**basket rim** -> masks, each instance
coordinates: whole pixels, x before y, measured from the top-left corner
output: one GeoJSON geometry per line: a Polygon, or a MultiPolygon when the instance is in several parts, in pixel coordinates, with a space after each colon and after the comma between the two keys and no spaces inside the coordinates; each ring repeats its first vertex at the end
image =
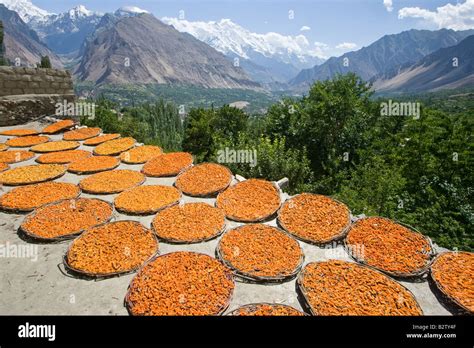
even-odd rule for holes
{"type": "Polygon", "coordinates": [[[220,239],[216,247],[216,252],[217,258],[223,262],[227,267],[231,269],[236,276],[244,280],[257,283],[282,283],[294,279],[301,271],[303,267],[305,259],[305,255],[303,249],[296,239],[284,231],[277,227],[256,223],[251,223],[253,224],[248,224],[231,229],[226,232],[226,234],[232,231],[236,231],[246,227],[258,225],[263,225],[275,229],[297,243],[301,253],[298,264],[295,268],[291,273],[287,275],[283,275],[279,274],[274,276],[259,276],[250,274],[250,273],[239,270],[223,257],[221,249],[221,245],[222,239],[225,235],[220,239]]]}
{"type": "Polygon", "coordinates": [[[215,207],[222,209],[224,211],[226,218],[232,221],[244,223],[256,223],[263,222],[268,220],[272,220],[277,214],[282,205],[282,191],[280,187],[273,181],[262,179],[255,178],[251,178],[240,182],[234,183],[236,184],[231,185],[225,190],[217,195],[215,202],[215,207]],[[258,217],[254,219],[244,219],[234,216],[226,214],[223,208],[218,206],[219,196],[228,190],[238,185],[249,180],[258,180],[267,182],[271,183],[276,190],[279,197],[279,204],[277,208],[269,214],[262,217],[262,216],[258,217]]]}
{"type": "MultiPolygon", "coordinates": [[[[191,241],[182,241],[170,238],[164,238],[158,235],[155,228],[153,223],[156,217],[156,216],[152,219],[150,228],[154,233],[160,241],[162,241],[167,244],[182,245],[188,245],[207,242],[215,239],[222,235],[227,229],[227,225],[225,215],[222,211],[222,214],[224,219],[222,227],[218,231],[215,235],[207,237],[204,239],[198,239],[191,241]]],[[[192,204],[205,204],[215,209],[215,207],[205,202],[188,202],[183,205],[192,204]]],[[[165,210],[164,208],[157,213],[157,216],[160,212],[165,210]]],[[[174,206],[178,205],[179,204],[174,205],[174,206]]],[[[171,207],[165,208],[167,209],[171,207]]]]}
{"type": "Polygon", "coordinates": [[[128,286],[126,294],[124,300],[124,304],[130,316],[138,316],[132,313],[133,306],[130,298],[131,292],[136,278],[149,264],[153,262],[160,257],[164,257],[171,254],[178,253],[184,253],[200,255],[204,255],[214,260],[224,266],[227,270],[225,277],[232,282],[232,289],[230,289],[229,295],[226,301],[216,314],[210,315],[211,316],[221,316],[228,308],[233,298],[235,291],[235,281],[232,270],[230,269],[224,264],[219,260],[207,254],[199,252],[191,251],[175,251],[163,254],[156,255],[145,263],[144,263],[130,282],[128,286]]]}
{"type": "Polygon", "coordinates": [[[256,303],[251,303],[243,305],[238,307],[226,314],[228,316],[237,316],[237,311],[248,308],[253,309],[258,306],[265,305],[267,305],[273,307],[277,306],[286,308],[294,310],[302,314],[302,316],[309,316],[309,314],[292,306],[285,304],[276,303],[264,302],[254,302],[256,303]]]}
{"type": "Polygon", "coordinates": [[[308,244],[318,246],[325,245],[330,243],[339,241],[345,238],[348,233],[350,229],[352,212],[346,204],[332,197],[320,194],[317,194],[304,192],[296,195],[284,201],[278,211],[277,216],[277,223],[279,227],[292,236],[297,239],[308,244]],[[302,237],[290,231],[290,230],[281,220],[281,214],[284,207],[289,204],[291,200],[300,196],[304,194],[307,194],[315,196],[319,196],[328,198],[337,203],[343,206],[347,209],[348,215],[348,220],[347,224],[343,227],[339,233],[327,240],[321,241],[317,241],[302,237]]]}
{"type": "Polygon", "coordinates": [[[358,220],[351,224],[343,243],[344,248],[349,256],[355,261],[360,264],[391,276],[395,278],[403,278],[407,279],[412,278],[417,278],[421,277],[429,272],[432,263],[434,258],[437,254],[432,242],[431,238],[423,234],[415,228],[409,225],[394,219],[390,219],[385,217],[377,216],[369,216],[358,220]],[[351,230],[357,222],[368,218],[378,218],[393,222],[402,226],[410,230],[412,233],[420,235],[428,244],[430,248],[430,252],[428,254],[429,258],[424,266],[412,272],[397,272],[385,270],[381,268],[371,265],[356,256],[351,252],[351,248],[349,243],[348,243],[347,239],[351,230]]]}
{"type": "Polygon", "coordinates": [[[424,312],[418,301],[412,291],[402,284],[395,279],[384,273],[379,270],[355,262],[336,259],[331,259],[324,261],[316,261],[306,264],[298,276],[296,282],[297,289],[300,291],[303,297],[305,304],[312,315],[318,316],[322,314],[316,312],[310,304],[308,298],[308,293],[305,288],[303,284],[305,274],[305,270],[309,265],[316,264],[328,263],[330,261],[338,261],[346,263],[352,264],[358,267],[364,268],[377,273],[387,278],[395,284],[400,286],[407,292],[411,295],[417,307],[420,312],[420,316],[424,316],[424,312]]]}
{"type": "Polygon", "coordinates": [[[474,312],[472,309],[470,309],[459,301],[458,299],[447,293],[440,283],[433,274],[432,268],[438,260],[446,254],[456,253],[461,254],[473,254],[474,256],[474,253],[465,251],[446,251],[440,253],[436,256],[431,264],[430,268],[430,272],[429,272],[431,280],[433,281],[436,286],[437,289],[447,298],[462,309],[468,313],[473,314],[474,312]]]}
{"type": "Polygon", "coordinates": [[[120,194],[129,192],[140,187],[154,186],[170,188],[174,188],[173,186],[161,185],[139,185],[134,187],[133,187],[119,193],[114,199],[113,203],[116,210],[121,213],[126,215],[135,216],[142,216],[153,215],[158,213],[163,210],[173,206],[178,205],[182,198],[182,193],[180,190],[176,189],[179,194],[178,198],[172,202],[164,206],[160,207],[156,209],[139,211],[131,211],[117,206],[116,201],[120,194]]]}
{"type": "Polygon", "coordinates": [[[196,164],[183,169],[178,175],[173,185],[178,189],[184,194],[189,197],[204,198],[215,198],[216,196],[230,187],[234,179],[234,175],[231,170],[227,167],[223,165],[217,163],[207,162],[201,162],[203,163],[196,164]],[[200,194],[195,194],[188,192],[184,191],[182,188],[178,187],[178,181],[181,176],[187,172],[197,167],[204,165],[208,165],[210,164],[216,165],[224,168],[228,172],[229,176],[229,181],[225,186],[213,191],[200,194]]]}
{"type": "MultiPolygon", "coordinates": [[[[82,235],[93,229],[99,228],[108,224],[114,224],[122,222],[131,222],[135,224],[138,224],[142,227],[144,231],[150,232],[153,239],[156,243],[156,248],[152,255],[148,258],[142,263],[131,269],[123,271],[106,273],[92,273],[78,269],[70,265],[68,261],[68,256],[74,244],[74,241],[69,245],[66,252],[63,256],[63,263],[66,269],[73,272],[73,273],[93,279],[109,278],[133,273],[137,271],[144,264],[156,256],[159,255],[160,249],[159,241],[151,230],[139,222],[132,220],[117,220],[102,223],[98,225],[86,229],[82,235]]],[[[81,236],[75,239],[76,240],[82,237],[81,236]]]]}
{"type": "MultiPolygon", "coordinates": [[[[19,228],[26,235],[31,238],[38,241],[49,242],[59,242],[67,240],[70,240],[75,238],[88,229],[84,229],[84,228],[78,231],[74,231],[69,234],[56,237],[48,238],[41,237],[33,233],[27,229],[23,227],[26,222],[35,217],[38,212],[36,208],[29,214],[25,217],[22,223],[19,228]]],[[[78,197],[73,199],[65,199],[41,206],[39,209],[42,209],[50,206],[57,205],[63,202],[74,200],[82,199],[93,200],[97,200],[108,204],[112,212],[105,222],[92,226],[93,227],[106,223],[110,222],[114,218],[113,211],[113,206],[110,202],[97,198],[92,198],[78,197]]]]}

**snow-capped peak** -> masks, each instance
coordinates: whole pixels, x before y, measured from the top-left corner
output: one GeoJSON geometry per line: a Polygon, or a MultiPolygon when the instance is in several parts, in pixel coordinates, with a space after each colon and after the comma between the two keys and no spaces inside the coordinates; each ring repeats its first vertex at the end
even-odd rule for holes
{"type": "Polygon", "coordinates": [[[7,8],[18,13],[19,16],[27,23],[34,19],[41,20],[46,18],[52,14],[47,11],[40,8],[36,6],[28,0],[0,0],[0,3],[4,4],[7,8]]]}
{"type": "Polygon", "coordinates": [[[84,6],[83,5],[79,5],[69,10],[69,17],[72,19],[84,17],[88,17],[94,15],[94,12],[89,10],[84,6]]]}
{"type": "Polygon", "coordinates": [[[256,52],[261,54],[266,57],[278,57],[280,61],[289,62],[296,58],[302,63],[312,58],[325,58],[325,54],[320,46],[311,44],[305,36],[301,34],[295,36],[285,35],[273,32],[262,34],[252,32],[235,23],[229,19],[222,19],[218,21],[208,21],[210,22],[196,21],[193,22],[176,18],[165,17],[160,19],[167,24],[172,26],[179,31],[188,33],[211,46],[222,53],[229,55],[234,54],[246,59],[251,59],[250,55],[256,52]]]}

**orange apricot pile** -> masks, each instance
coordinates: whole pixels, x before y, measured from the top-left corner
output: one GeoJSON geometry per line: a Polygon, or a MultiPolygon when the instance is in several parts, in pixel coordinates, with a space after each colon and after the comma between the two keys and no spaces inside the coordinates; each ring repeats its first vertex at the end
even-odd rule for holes
{"type": "Polygon", "coordinates": [[[121,137],[121,135],[117,133],[113,133],[115,134],[105,134],[92,138],[85,140],[83,144],[87,146],[95,146],[103,143],[107,141],[116,139],[121,137]]]}
{"type": "Polygon", "coordinates": [[[73,162],[69,165],[68,170],[69,172],[77,174],[92,174],[105,171],[114,169],[120,165],[120,160],[114,157],[108,156],[94,156],[86,158],[80,159],[73,162]]]}
{"type": "Polygon", "coordinates": [[[235,316],[304,316],[304,313],[292,307],[286,305],[265,303],[257,303],[255,304],[251,304],[240,307],[228,314],[230,315],[235,316]]]}
{"type": "Polygon", "coordinates": [[[71,141],[50,141],[52,142],[47,142],[42,144],[36,145],[31,147],[31,151],[41,153],[58,152],[60,151],[73,150],[79,147],[80,143],[79,142],[71,141]]]}
{"type": "Polygon", "coordinates": [[[316,262],[308,264],[299,275],[297,283],[306,302],[314,315],[329,316],[342,316],[346,315],[355,316],[417,316],[423,314],[420,307],[411,293],[399,283],[379,272],[355,263],[336,260],[331,260],[326,262],[316,262]]]}
{"type": "Polygon", "coordinates": [[[218,195],[216,204],[219,208],[223,209],[227,217],[232,220],[246,222],[255,222],[264,220],[274,215],[280,207],[281,200],[279,191],[274,184],[268,181],[257,179],[249,179],[230,187],[226,190],[218,195]]]}
{"type": "Polygon", "coordinates": [[[161,148],[157,146],[147,145],[136,147],[128,151],[121,153],[120,158],[122,162],[129,164],[142,164],[147,162],[153,158],[161,155],[163,152],[161,148]]]}
{"type": "Polygon", "coordinates": [[[114,203],[115,207],[117,210],[126,214],[130,214],[151,215],[165,208],[178,203],[181,197],[181,193],[176,188],[168,186],[152,185],[141,186],[130,189],[121,193],[115,198],[114,203]]]}
{"type": "Polygon", "coordinates": [[[93,154],[88,151],[82,150],[68,150],[66,151],[54,152],[41,155],[36,159],[36,162],[46,164],[51,163],[62,164],[66,164],[82,159],[90,158],[93,154]]]}
{"type": "Polygon", "coordinates": [[[458,305],[472,314],[474,310],[474,253],[466,252],[447,252],[439,255],[434,261],[431,266],[431,276],[439,290],[458,305]]]}
{"type": "Polygon", "coordinates": [[[9,139],[5,144],[11,147],[28,147],[45,143],[49,141],[49,137],[45,136],[41,136],[36,135],[32,136],[27,136],[9,139]]]}
{"type": "Polygon", "coordinates": [[[66,167],[62,165],[52,164],[41,164],[39,165],[32,165],[14,168],[1,173],[0,174],[0,183],[11,186],[32,184],[47,181],[53,180],[63,175],[66,171],[66,167]]]}
{"type": "Polygon", "coordinates": [[[79,199],[65,200],[39,208],[26,218],[20,227],[27,235],[38,239],[51,240],[75,236],[90,228],[109,221],[112,216],[113,210],[110,204],[104,201],[97,199],[77,198],[79,199]]]}
{"type": "Polygon", "coordinates": [[[72,120],[61,120],[45,127],[42,131],[42,133],[47,134],[54,134],[68,129],[74,126],[75,122],[72,120]]]}
{"type": "Polygon", "coordinates": [[[158,237],[168,242],[177,243],[195,243],[213,239],[223,232],[225,225],[225,217],[222,211],[205,203],[188,203],[183,205],[176,205],[166,209],[158,213],[153,220],[152,225],[154,231],[158,237]]]}
{"type": "Polygon", "coordinates": [[[88,193],[105,194],[109,194],[118,193],[140,185],[145,181],[144,175],[139,172],[130,170],[113,170],[111,171],[101,172],[92,175],[80,181],[79,185],[82,190],[88,193]]]}
{"type": "Polygon", "coordinates": [[[320,244],[327,243],[339,238],[343,237],[350,225],[350,214],[349,210],[345,205],[325,196],[307,193],[303,193],[285,202],[279,212],[278,221],[282,228],[299,239],[312,243],[320,244]]]}
{"type": "Polygon", "coordinates": [[[207,255],[189,252],[175,252],[158,257],[143,267],[135,277],[132,282],[126,297],[126,303],[129,311],[132,315],[165,316],[208,316],[221,314],[228,306],[235,286],[230,270],[217,260],[207,255]]]}
{"type": "Polygon", "coordinates": [[[89,229],[78,238],[74,240],[67,252],[66,259],[67,264],[72,270],[92,276],[106,276],[129,272],[138,268],[145,262],[158,252],[158,242],[151,231],[138,222],[132,221],[117,221],[89,229]]]}
{"type": "Polygon", "coordinates": [[[105,156],[113,156],[117,155],[134,147],[136,142],[134,138],[128,137],[124,138],[121,138],[110,140],[98,145],[94,150],[94,155],[105,156]]]}
{"type": "Polygon", "coordinates": [[[274,227],[262,224],[251,224],[242,226],[229,231],[223,236],[219,242],[217,250],[219,255],[226,265],[233,269],[239,275],[254,280],[282,280],[293,276],[298,272],[302,265],[304,258],[303,252],[298,242],[285,233],[274,227]]]}
{"type": "Polygon", "coordinates": [[[385,218],[377,217],[370,217],[359,220],[352,225],[346,239],[346,244],[348,250],[355,259],[367,265],[378,269],[391,275],[398,276],[407,276],[416,275],[426,270],[430,262],[431,256],[433,251],[427,238],[421,234],[413,231],[406,227],[385,218]]]}
{"type": "Polygon", "coordinates": [[[210,163],[206,163],[197,165],[190,168],[179,175],[176,181],[176,187],[186,194],[186,195],[198,197],[205,197],[214,195],[226,189],[231,184],[232,178],[232,174],[229,169],[221,165],[210,163]]]}
{"type": "Polygon", "coordinates": [[[147,162],[143,167],[142,171],[146,176],[153,177],[168,177],[177,175],[183,170],[191,166],[193,162],[193,158],[191,154],[184,152],[178,152],[174,153],[168,153],[154,158],[147,162]]]}
{"type": "Polygon", "coordinates": [[[80,190],[78,186],[70,183],[48,182],[38,184],[25,186],[16,188],[0,196],[0,208],[4,210],[15,211],[31,211],[44,205],[67,199],[72,199],[78,197],[80,193],[80,190]]]}
{"type": "Polygon", "coordinates": [[[81,128],[73,130],[66,132],[63,136],[63,140],[70,141],[80,141],[84,140],[98,136],[101,132],[101,129],[97,127],[84,127],[86,128],[81,128]]]}

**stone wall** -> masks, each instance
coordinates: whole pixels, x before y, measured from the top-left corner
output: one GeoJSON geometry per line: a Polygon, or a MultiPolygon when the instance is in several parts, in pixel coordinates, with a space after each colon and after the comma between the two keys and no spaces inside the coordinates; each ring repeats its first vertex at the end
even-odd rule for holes
{"type": "Polygon", "coordinates": [[[56,103],[75,102],[72,78],[68,71],[52,69],[26,68],[22,67],[6,67],[0,66],[0,126],[10,126],[25,123],[46,116],[53,116],[56,112],[56,103]]]}
{"type": "Polygon", "coordinates": [[[68,71],[52,69],[26,68],[22,67],[2,67],[0,69],[0,96],[32,94],[51,94],[70,95],[74,94],[72,79],[70,74],[68,71]]]}

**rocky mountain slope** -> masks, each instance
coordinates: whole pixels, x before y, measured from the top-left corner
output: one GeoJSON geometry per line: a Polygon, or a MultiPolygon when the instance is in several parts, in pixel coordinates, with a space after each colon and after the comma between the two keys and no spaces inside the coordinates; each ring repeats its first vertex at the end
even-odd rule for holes
{"type": "Polygon", "coordinates": [[[471,35],[456,45],[451,47],[441,49],[425,57],[415,64],[406,66],[376,77],[374,83],[374,88],[381,92],[392,91],[407,92],[434,91],[442,89],[449,89],[463,87],[470,85],[474,85],[474,35],[471,35]]]}
{"type": "Polygon", "coordinates": [[[8,9],[2,4],[0,4],[0,19],[3,23],[5,36],[4,41],[6,53],[4,56],[14,64],[18,62],[22,67],[27,65],[34,66],[40,62],[42,56],[49,56],[53,67],[61,68],[62,64],[58,56],[54,53],[41,41],[36,32],[30,29],[17,13],[8,9]]]}
{"type": "Polygon", "coordinates": [[[370,80],[375,76],[407,64],[413,64],[428,55],[442,48],[449,47],[457,44],[468,36],[474,34],[474,30],[458,31],[443,29],[438,31],[418,30],[411,30],[392,35],[386,35],[372,44],[357,51],[348,53],[336,58],[336,57],[331,58],[323,64],[310,69],[302,70],[290,83],[293,88],[305,90],[316,80],[324,80],[332,78],[337,74],[344,74],[350,72],[354,72],[362,78],[366,80],[370,80]]]}
{"type": "Polygon", "coordinates": [[[250,80],[240,67],[236,67],[221,53],[186,33],[181,33],[172,27],[165,24],[150,14],[144,13],[136,16],[114,18],[110,16],[102,20],[97,31],[84,45],[82,58],[74,73],[79,80],[100,83],[172,83],[198,85],[211,88],[259,88],[258,84],[250,80]]]}

